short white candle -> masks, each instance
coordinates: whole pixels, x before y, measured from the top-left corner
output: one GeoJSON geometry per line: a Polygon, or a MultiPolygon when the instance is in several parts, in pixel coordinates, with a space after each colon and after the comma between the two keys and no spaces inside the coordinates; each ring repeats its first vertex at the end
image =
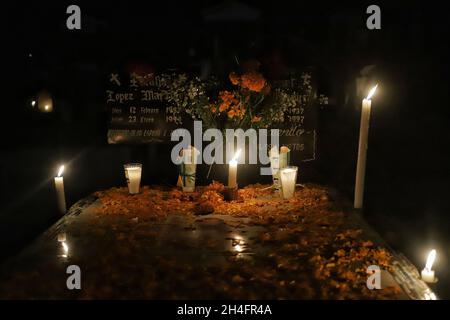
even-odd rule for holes
{"type": "Polygon", "coordinates": [[[62,165],[59,170],[58,173],[57,177],[54,178],[57,200],[57,204],[58,210],[60,214],[65,214],[66,212],[66,204],[64,186],[64,181],[62,175],[64,171],[64,165],[62,165]]]}
{"type": "Polygon", "coordinates": [[[371,105],[371,98],[375,92],[378,85],[371,89],[367,97],[368,98],[363,99],[362,105],[362,109],[360,127],[359,142],[358,155],[355,188],[354,208],[361,209],[363,206],[364,184],[365,177],[366,163],[366,159],[368,144],[368,136],[370,119],[371,105]]]}
{"type": "Polygon", "coordinates": [[[280,170],[280,174],[282,189],[282,195],[284,199],[289,199],[293,197],[294,196],[297,177],[298,167],[292,166],[290,166],[280,170]]]}
{"type": "Polygon", "coordinates": [[[427,258],[426,267],[422,270],[421,274],[422,278],[423,281],[431,283],[436,282],[435,273],[433,269],[432,271],[432,267],[436,257],[436,250],[432,249],[434,250],[431,250],[427,258]]]}
{"type": "Polygon", "coordinates": [[[131,194],[136,194],[140,192],[140,185],[142,169],[142,164],[137,163],[135,164],[125,164],[124,166],[129,192],[131,194]]]}
{"type": "Polygon", "coordinates": [[[228,187],[233,188],[237,188],[237,166],[238,164],[237,160],[239,156],[241,151],[239,149],[229,163],[228,185],[228,187]]]}

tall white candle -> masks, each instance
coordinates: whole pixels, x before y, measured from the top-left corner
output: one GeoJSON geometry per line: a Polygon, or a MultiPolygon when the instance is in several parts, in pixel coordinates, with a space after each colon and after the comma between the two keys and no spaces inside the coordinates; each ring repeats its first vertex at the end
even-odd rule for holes
{"type": "Polygon", "coordinates": [[[57,177],[54,178],[57,200],[57,204],[58,210],[60,214],[65,214],[66,212],[66,204],[64,187],[64,183],[62,175],[64,170],[64,165],[62,165],[59,170],[58,173],[57,177]]]}
{"type": "Polygon", "coordinates": [[[431,283],[436,282],[435,273],[433,269],[432,271],[432,267],[436,257],[436,250],[432,249],[434,250],[431,250],[427,258],[426,267],[422,270],[421,274],[422,278],[423,281],[431,283]]]}
{"type": "Polygon", "coordinates": [[[136,194],[140,192],[140,185],[142,169],[142,164],[137,163],[135,164],[125,164],[124,166],[129,192],[131,194],[136,194]]]}
{"type": "Polygon", "coordinates": [[[371,89],[367,97],[368,98],[363,99],[361,116],[360,129],[359,142],[358,155],[356,177],[355,186],[355,190],[354,207],[360,210],[363,206],[364,186],[366,163],[366,159],[368,144],[368,136],[370,119],[371,105],[371,98],[375,92],[378,85],[371,89]]]}
{"type": "Polygon", "coordinates": [[[232,159],[229,163],[228,185],[228,187],[233,188],[237,188],[237,167],[238,163],[237,160],[240,154],[240,150],[238,150],[232,159]]]}
{"type": "Polygon", "coordinates": [[[294,196],[297,177],[298,167],[292,166],[290,166],[280,170],[280,176],[282,188],[282,195],[284,199],[289,199],[293,197],[294,196]]]}

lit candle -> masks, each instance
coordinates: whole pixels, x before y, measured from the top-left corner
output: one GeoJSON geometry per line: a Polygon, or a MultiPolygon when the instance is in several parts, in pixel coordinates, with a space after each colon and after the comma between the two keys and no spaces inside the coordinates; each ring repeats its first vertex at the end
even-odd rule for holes
{"type": "Polygon", "coordinates": [[[367,97],[368,98],[363,99],[362,105],[362,109],[360,127],[359,144],[357,166],[355,186],[355,190],[354,207],[360,210],[363,206],[364,184],[365,177],[366,159],[367,150],[368,146],[368,137],[370,117],[371,105],[371,98],[375,92],[378,85],[371,89],[367,97]]]}
{"type": "Polygon", "coordinates": [[[229,163],[228,185],[229,188],[237,188],[237,164],[238,164],[237,160],[240,154],[241,150],[238,150],[232,159],[229,163]]]}
{"type": "Polygon", "coordinates": [[[65,198],[64,183],[62,175],[64,170],[64,165],[62,165],[59,170],[58,173],[57,177],[54,178],[57,200],[57,204],[58,210],[60,214],[65,214],[66,212],[66,203],[65,198]]]}
{"type": "Polygon", "coordinates": [[[290,166],[280,170],[280,177],[282,189],[282,195],[284,199],[289,199],[293,197],[294,196],[297,177],[298,167],[294,166],[290,166]]]}
{"type": "Polygon", "coordinates": [[[127,183],[130,195],[131,194],[135,194],[139,193],[140,189],[140,185],[142,169],[142,164],[136,163],[132,163],[130,164],[126,164],[124,165],[126,180],[127,178],[127,183]]]}
{"type": "Polygon", "coordinates": [[[422,280],[426,282],[432,283],[436,282],[435,273],[433,269],[432,271],[432,267],[436,257],[436,250],[432,249],[428,255],[425,268],[421,271],[422,280]]]}

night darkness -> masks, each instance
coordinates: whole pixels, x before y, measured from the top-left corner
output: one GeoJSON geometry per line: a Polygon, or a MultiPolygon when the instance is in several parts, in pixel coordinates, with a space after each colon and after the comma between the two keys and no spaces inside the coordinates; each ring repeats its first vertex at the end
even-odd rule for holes
{"type": "MultiPolygon", "coordinates": [[[[356,91],[356,80],[364,74],[368,82],[380,84],[372,103],[363,218],[395,249],[400,251],[421,271],[428,251],[434,247],[439,254],[434,268],[440,281],[433,287],[441,298],[450,298],[449,181],[450,177],[449,90],[448,61],[450,28],[441,5],[419,0],[378,2],[382,13],[382,30],[367,30],[365,9],[373,2],[325,1],[167,1],[158,1],[78,3],[82,13],[82,30],[66,30],[66,2],[3,4],[2,31],[2,109],[0,160],[0,259],[4,261],[15,255],[60,218],[56,212],[53,178],[59,163],[66,163],[65,186],[68,206],[96,191],[124,185],[122,165],[131,161],[143,163],[145,184],[175,184],[178,172],[174,164],[168,162],[171,146],[166,144],[134,145],[109,145],[106,138],[108,128],[105,92],[109,73],[116,69],[154,71],[174,69],[189,73],[225,77],[238,61],[257,59],[269,79],[279,79],[288,71],[314,66],[318,91],[328,97],[329,104],[320,108],[317,114],[317,156],[315,161],[300,164],[300,180],[334,188],[350,202],[353,198],[362,94],[356,91]],[[46,89],[53,96],[54,112],[39,113],[29,105],[39,91],[46,89]],[[166,154],[165,161],[153,162],[157,154],[166,154]]],[[[244,174],[241,180],[247,184],[258,182],[258,176],[244,174]]],[[[202,176],[197,179],[199,184],[210,183],[202,176]]],[[[226,176],[218,174],[217,179],[225,181],[226,176]]]]}

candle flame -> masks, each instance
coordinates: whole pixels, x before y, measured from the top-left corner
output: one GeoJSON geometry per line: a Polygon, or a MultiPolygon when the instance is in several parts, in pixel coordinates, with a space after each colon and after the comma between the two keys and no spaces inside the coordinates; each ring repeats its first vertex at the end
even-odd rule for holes
{"type": "Polygon", "coordinates": [[[370,90],[368,95],[366,99],[368,100],[372,99],[371,98],[374,94],[378,86],[378,84],[370,90]]]}
{"type": "Polygon", "coordinates": [[[436,257],[436,250],[432,249],[428,255],[425,268],[426,270],[431,271],[432,269],[432,267],[436,257]]]}
{"type": "Polygon", "coordinates": [[[61,177],[62,173],[63,174],[65,167],[63,164],[62,166],[60,166],[58,173],[58,175],[56,176],[61,177]]]}
{"type": "Polygon", "coordinates": [[[229,162],[231,163],[236,162],[240,155],[241,151],[241,149],[239,149],[235,154],[231,161],[229,162]]]}

